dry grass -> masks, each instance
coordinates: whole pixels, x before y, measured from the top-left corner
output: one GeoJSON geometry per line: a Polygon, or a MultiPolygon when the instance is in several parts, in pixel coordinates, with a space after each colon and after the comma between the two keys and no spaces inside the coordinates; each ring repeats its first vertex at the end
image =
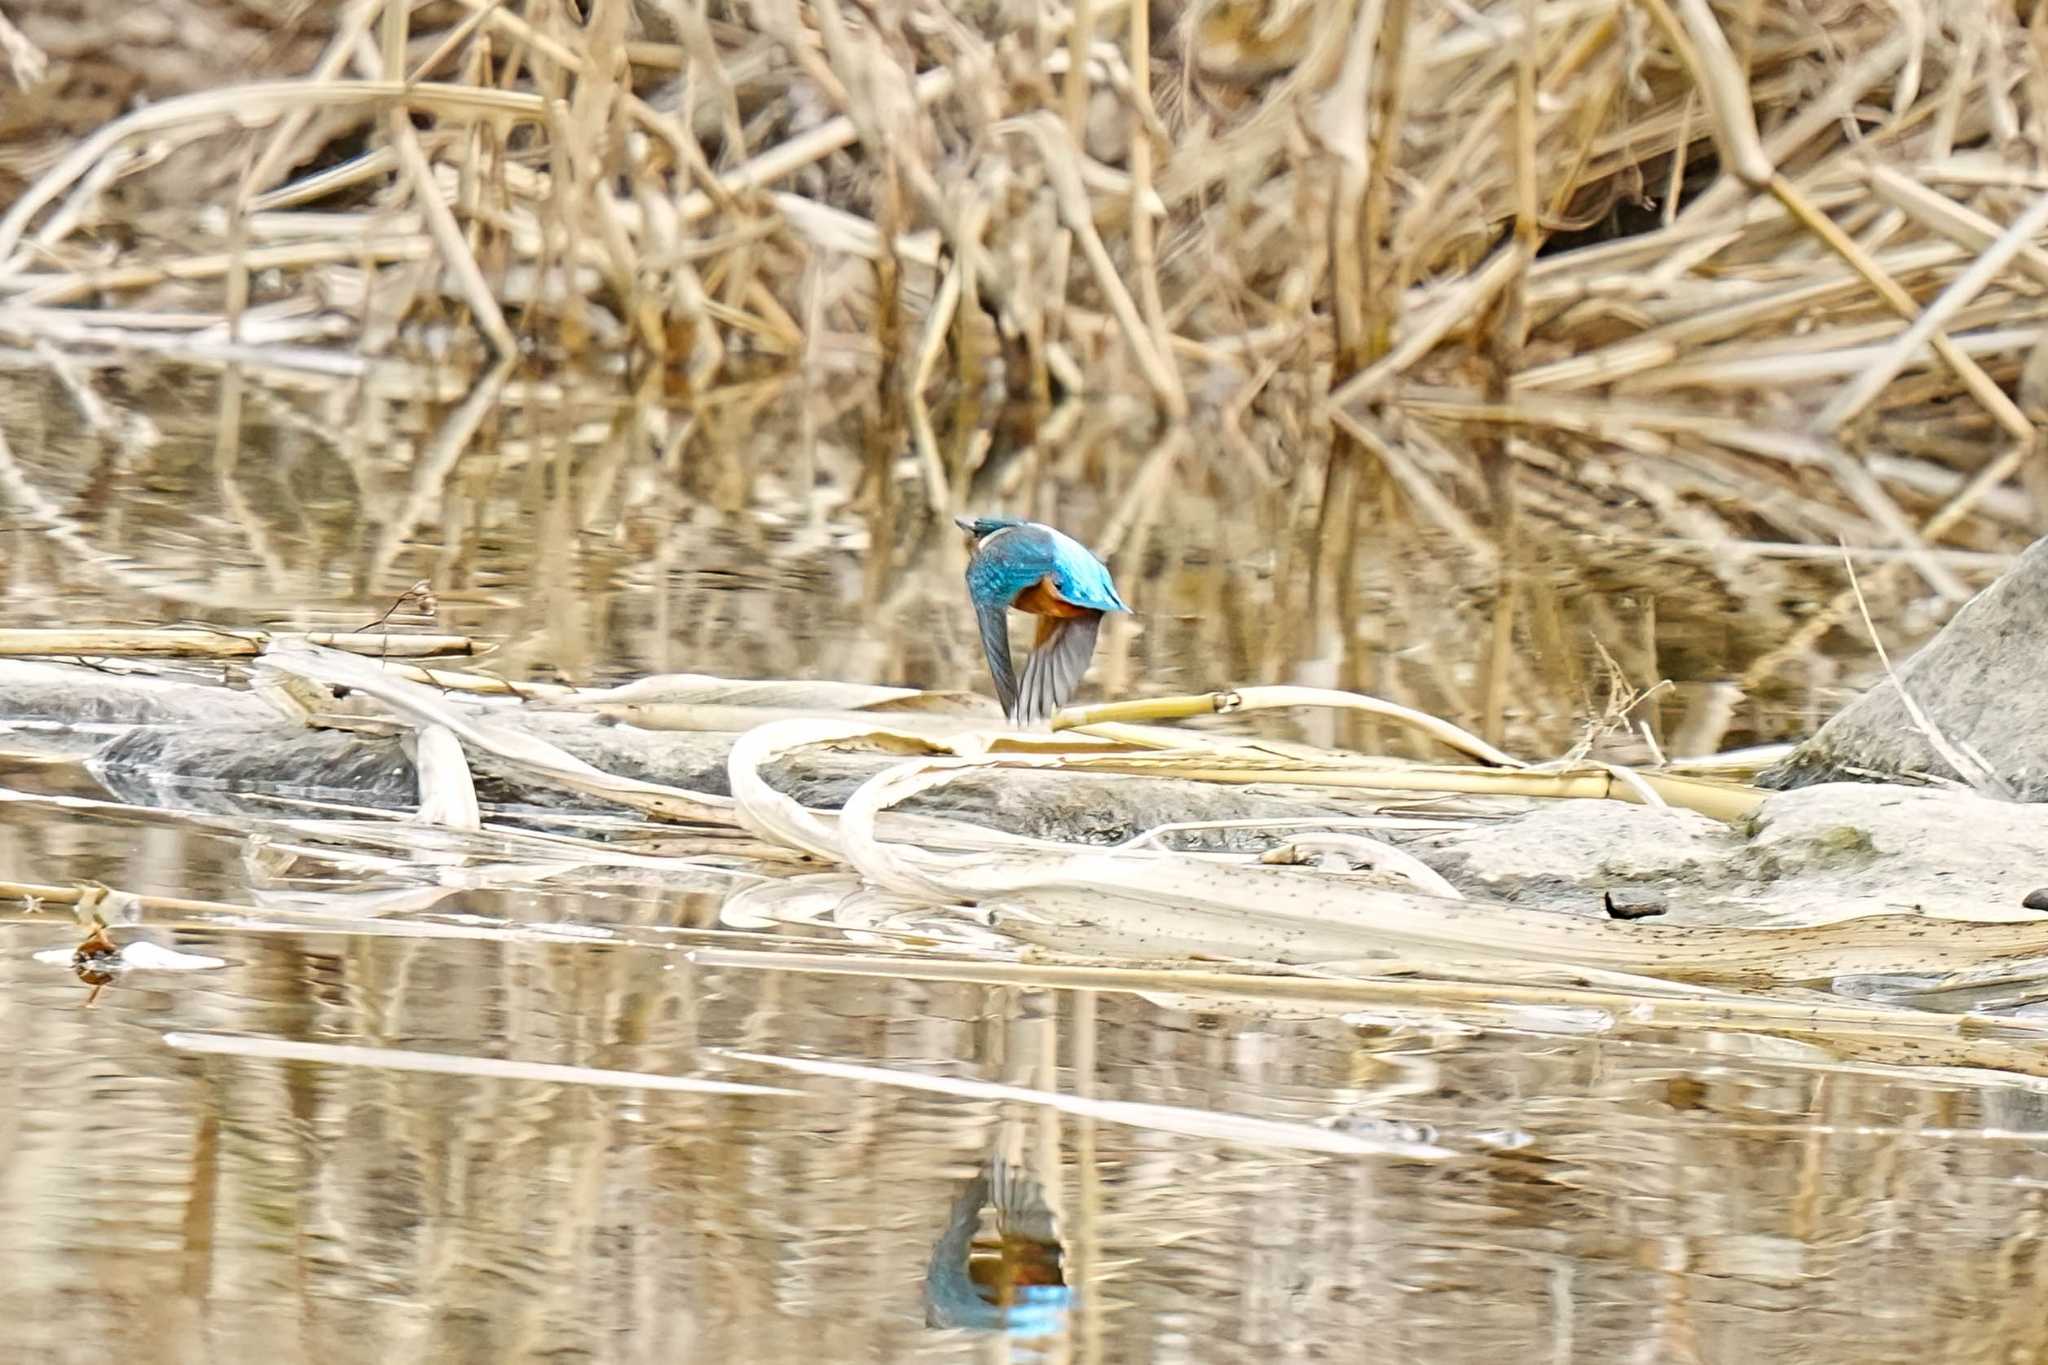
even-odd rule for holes
{"type": "MultiPolygon", "coordinates": [[[[238,413],[245,374],[346,394],[372,442],[417,429],[373,571],[401,577],[408,534],[437,516],[467,450],[494,424],[608,432],[719,509],[830,487],[892,548],[962,507],[1005,498],[1047,511],[1055,487],[1098,488],[1103,550],[1143,557],[1178,484],[1255,508],[1275,587],[1251,662],[1300,655],[1301,621],[1337,621],[1340,684],[1474,719],[1495,740],[1514,698],[1574,685],[1573,634],[1601,641],[1643,685],[1670,671],[1648,622],[1594,600],[1565,628],[1552,566],[1561,545],[1622,539],[1608,569],[1574,560],[1574,593],[1597,599],[1644,586],[1643,546],[1685,546],[1692,595],[1730,616],[1768,596],[1828,594],[1840,581],[1829,563],[1759,558],[1758,545],[1885,549],[1864,586],[1878,601],[1956,604],[2039,525],[2044,476],[2033,449],[2048,266],[2048,89],[2021,5],[1669,0],[1404,0],[958,5],[932,0],[553,4],[361,2],[273,36],[274,68],[137,107],[64,145],[0,157],[28,185],[0,219],[0,340],[73,359],[166,354],[222,370],[222,415],[238,413]],[[1359,544],[1391,527],[1465,580],[1475,666],[1405,682],[1363,625],[1359,544]]],[[[1733,651],[1751,692],[1806,660],[1853,606],[1840,592],[1790,636],[1733,651]]],[[[620,466],[597,461],[586,497],[609,497],[620,466]]]]}

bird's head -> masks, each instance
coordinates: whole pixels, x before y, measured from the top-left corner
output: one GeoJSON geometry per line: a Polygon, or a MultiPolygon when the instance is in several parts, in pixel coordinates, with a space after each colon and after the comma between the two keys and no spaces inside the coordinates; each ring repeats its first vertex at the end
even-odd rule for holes
{"type": "Polygon", "coordinates": [[[996,532],[1023,524],[1023,519],[1002,517],[985,517],[981,518],[955,517],[955,524],[964,532],[970,535],[977,544],[996,532]]]}

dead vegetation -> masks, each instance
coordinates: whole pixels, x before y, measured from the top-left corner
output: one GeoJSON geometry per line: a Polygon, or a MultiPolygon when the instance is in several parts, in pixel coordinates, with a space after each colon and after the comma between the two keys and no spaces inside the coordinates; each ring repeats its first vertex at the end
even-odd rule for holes
{"type": "MultiPolygon", "coordinates": [[[[16,631],[7,652],[136,661],[115,683],[80,664],[0,660],[15,720],[0,730],[0,756],[50,757],[53,735],[109,798],[0,787],[9,809],[242,841],[248,904],[55,881],[41,858],[34,876],[0,882],[0,912],[15,916],[67,908],[89,937],[70,956],[82,974],[223,968],[223,957],[127,961],[134,929],[231,925],[236,932],[533,939],[665,954],[693,945],[721,965],[1031,984],[1047,988],[1215,992],[1254,1001],[1490,1012],[1520,1006],[1591,1009],[1619,1025],[1781,1035],[1886,1066],[1969,1066],[2043,1077],[2038,1019],[1963,1013],[1901,994],[1994,990],[2035,976],[2048,950],[2048,924],[2013,900],[1944,893],[1950,866],[1881,900],[1826,893],[1828,868],[1871,852],[1860,788],[1830,788],[1832,804],[1806,818],[1827,844],[1802,855],[1794,838],[1740,894],[1698,895],[1707,862],[1680,856],[1688,894],[1670,915],[1576,914],[1455,885],[1439,870],[1445,836],[1511,840],[1532,819],[1546,842],[1604,850],[1597,868],[1566,856],[1534,876],[1577,886],[1578,901],[1638,888],[1649,844],[1569,813],[1623,802],[1643,808],[1661,843],[1754,842],[1770,833],[1764,792],[1735,781],[1565,757],[1531,764],[1441,720],[1354,695],[1275,687],[1062,712],[1053,733],[1000,726],[985,699],[821,683],[652,676],[615,689],[529,694],[514,679],[413,666],[282,637],[229,664],[195,632],[56,639],[16,631]],[[570,876],[587,907],[628,884],[715,891],[717,936],[606,919],[524,923],[417,916],[481,890],[537,890],[570,876]],[[1215,711],[1274,707],[1367,709],[1470,762],[1414,764],[1151,724],[1215,711]],[[236,749],[285,755],[266,782],[186,758],[163,786],[129,787],[105,734],[117,728],[164,729],[228,728],[236,749]],[[1148,807],[1129,790],[1097,796],[1085,835],[1065,830],[1043,789],[987,822],[948,797],[989,773],[1172,782],[1176,794],[1148,807]],[[577,728],[530,729],[538,710],[597,729],[640,728],[636,756],[672,728],[727,740],[716,774],[628,776],[577,757],[577,728]],[[310,743],[337,728],[408,735],[414,781],[402,816],[365,787],[343,788],[310,743]],[[1258,786],[1342,803],[1290,816],[1191,817],[1194,790],[1258,786]],[[830,799],[807,766],[827,752],[889,757],[830,799]],[[1168,837],[1230,827],[1251,846],[1188,849],[1168,837]],[[245,686],[266,703],[267,721],[221,725],[245,686]],[[478,780],[514,772],[520,793],[511,803],[482,801],[478,780]],[[599,800],[602,809],[536,801],[541,789],[599,800]],[[1791,881],[1801,889],[1760,909],[1760,887],[1791,881]],[[1140,810],[1153,819],[1125,838],[1109,831],[1140,810]],[[193,801],[200,789],[234,792],[233,806],[193,801]]],[[[450,641],[396,635],[426,653],[450,653],[450,641]]],[[[1890,827],[1926,828],[1934,804],[1890,827]]]]}
{"type": "MultiPolygon", "coordinates": [[[[2037,529],[2045,481],[2033,448],[2048,265],[2048,89],[2029,6],[1801,0],[1402,0],[952,5],[935,0],[359,3],[286,19],[224,85],[189,84],[120,113],[79,96],[82,11],[15,12],[9,61],[42,119],[0,156],[24,187],[0,217],[0,338],[92,400],[95,365],[171,360],[217,372],[221,464],[233,475],[244,404],[278,387],[307,395],[381,502],[360,580],[380,591],[424,573],[410,541],[464,487],[466,452],[544,438],[578,453],[578,510],[627,505],[648,479],[716,509],[793,503],[814,520],[863,517],[874,553],[869,596],[948,514],[1002,499],[1081,523],[1104,553],[1189,561],[1173,525],[1188,493],[1244,511],[1208,538],[1225,562],[1257,567],[1256,620],[1159,629],[1151,656],[1223,657],[1254,679],[1311,656],[1338,660],[1332,681],[1466,719],[1496,740],[1519,714],[1595,710],[1589,642],[1608,649],[1636,683],[1740,674],[1742,696],[1829,680],[1822,649],[1862,652],[1835,545],[1869,551],[1871,599],[1938,619],[2037,529]],[[1420,660],[1397,653],[1423,619],[1446,644],[1420,660]],[[1689,674],[1687,622],[1723,632],[1689,674]],[[1784,603],[1819,598],[1791,630],[1784,603]]],[[[1766,729],[1692,693],[1705,744],[1766,729]]]]}

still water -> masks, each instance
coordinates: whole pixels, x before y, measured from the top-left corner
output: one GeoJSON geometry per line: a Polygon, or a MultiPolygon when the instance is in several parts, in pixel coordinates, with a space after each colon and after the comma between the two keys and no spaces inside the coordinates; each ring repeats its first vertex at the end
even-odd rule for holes
{"type": "MultiPolygon", "coordinates": [[[[0,1267],[20,1309],[0,1324],[8,1360],[677,1360],[1084,1360],[2033,1360],[2048,1344],[2040,1298],[2048,1196],[2043,1110],[2017,1090],[1858,1069],[1799,1048],[1643,1034],[1473,1031],[1418,1020],[1250,1016],[1082,994],[697,967],[677,952],[350,937],[181,932],[178,947],[230,960],[216,973],[122,979],[99,995],[31,951],[76,942],[71,925],[12,918],[0,997],[11,1045],[0,1068],[0,1267]],[[925,1326],[925,1277],[957,1193],[1003,1143],[1054,1187],[1075,1307],[1053,1347],[925,1326]],[[1434,1162],[1268,1150],[887,1087],[784,1075],[730,1063],[717,1049],[809,1055],[1301,1122],[1413,1126],[1454,1153],[1434,1162]],[[792,1094],[702,1097],[179,1052],[164,1041],[175,1031],[364,1045],[763,1082],[792,1094]]],[[[139,887],[234,893],[242,877],[231,847],[182,834],[130,838],[37,814],[0,830],[0,866],[139,887]]],[[[689,925],[705,907],[661,892],[580,902],[572,889],[555,897],[470,897],[476,914],[689,925]]]]}
{"type": "MultiPolygon", "coordinates": [[[[701,965],[688,952],[716,940],[717,889],[607,876],[444,894],[410,916],[420,923],[632,926],[631,943],[188,927],[140,937],[224,964],[210,971],[126,974],[96,990],[65,962],[81,934],[68,915],[0,902],[0,1281],[11,1288],[0,1359],[29,1361],[1160,1361],[2024,1361],[2048,1356],[2048,1110],[2015,1079],[1859,1065],[1789,1042],[1651,1032],[1602,1015],[1483,1027],[1432,1016],[1251,1009],[1225,1002],[701,965]],[[1044,1185],[1063,1285],[1049,1334],[1026,1339],[943,1321],[963,1195],[992,1164],[1044,1185]],[[819,1058],[1406,1140],[1367,1154],[1209,1137],[1023,1102],[789,1071],[736,1055],[819,1058]],[[680,1093],[558,1076],[436,1075],[329,1049],[285,1058],[207,1049],[219,1038],[490,1058],[751,1084],[770,1093],[680,1093]]],[[[13,377],[0,386],[11,463],[0,512],[0,596],[6,623],[361,623],[419,577],[435,585],[435,623],[507,642],[492,664],[512,674],[592,680],[657,669],[980,686],[952,548],[896,526],[886,572],[874,570],[874,525],[846,509],[711,515],[644,450],[595,461],[610,436],[500,446],[464,463],[420,505],[403,475],[295,395],[268,395],[225,456],[205,387],[155,391],[150,442],[89,429],[48,386],[13,377]]],[[[1199,689],[1247,677],[1334,681],[1350,669],[1453,716],[1470,644],[1453,571],[1436,586],[1367,582],[1370,624],[1280,623],[1294,523],[1279,502],[1226,517],[1192,485],[1129,547],[1142,627],[1111,642],[1095,679],[1111,691],[1199,689]]],[[[280,886],[274,848],[247,829],[63,811],[42,803],[0,809],[0,878],[246,902],[280,886]]],[[[1702,686],[1738,670],[1764,648],[1737,611],[1716,637],[1672,607],[1607,624],[1702,686]]],[[[1577,682],[1529,692],[1512,731],[1528,743],[1573,732],[1577,682]]],[[[1080,482],[1048,478],[1015,491],[1084,531],[1115,515],[1080,482]]],[[[0,786],[91,796],[78,773],[24,766],[0,786]]],[[[339,897],[375,879],[338,864],[295,889],[339,897]]],[[[1774,737],[1794,715],[1745,711],[1723,739],[1774,737]]],[[[1581,563],[1587,600],[1630,601],[1581,563]]],[[[1428,548],[1388,533],[1388,562],[1428,548]]]]}

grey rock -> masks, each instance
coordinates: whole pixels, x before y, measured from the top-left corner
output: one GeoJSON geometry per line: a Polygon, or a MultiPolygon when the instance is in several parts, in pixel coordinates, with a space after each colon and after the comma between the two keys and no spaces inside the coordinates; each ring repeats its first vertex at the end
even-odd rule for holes
{"type": "Polygon", "coordinates": [[[1756,906],[1785,909],[1834,905],[1847,912],[1906,911],[2013,920],[2036,918],[2022,903],[2048,872],[2048,807],[1996,800],[1972,792],[1865,783],[1835,783],[1772,796],[1750,817],[1741,854],[1726,870],[1731,893],[1756,906]]]}
{"type": "MultiPolygon", "coordinates": [[[[2026,898],[2048,882],[2048,805],[2001,801],[1955,788],[1831,782],[1772,794],[1749,820],[1733,826],[1687,811],[1589,800],[1528,803],[1522,814],[1398,838],[1466,894],[1603,919],[1610,896],[1623,905],[1666,905],[1665,923],[1759,924],[1885,911],[2024,920],[2038,917],[2026,898]]],[[[17,672],[0,677],[0,714],[77,727],[77,737],[100,745],[86,768],[116,799],[156,806],[269,817],[287,810],[279,796],[403,810],[417,803],[417,778],[401,738],[372,732],[312,729],[274,717],[255,699],[201,683],[142,686],[67,669],[62,679],[17,672]]],[[[1301,828],[1203,831],[1172,836],[1174,847],[1256,854],[1360,807],[1342,794],[1299,788],[1241,788],[1163,778],[990,769],[920,794],[900,807],[1049,839],[1099,845],[1117,843],[1165,823],[1294,819],[1301,828]]],[[[492,722],[527,729],[599,768],[691,790],[729,795],[726,768],[735,733],[644,730],[585,715],[493,709],[492,722]]],[[[765,772],[772,784],[809,806],[834,810],[897,755],[816,748],[783,757],[765,772]]],[[[613,809],[482,756],[472,756],[480,799],[497,814],[547,824],[552,814],[613,809]]]]}
{"type": "MultiPolygon", "coordinates": [[[[1963,606],[1937,636],[1897,670],[1899,681],[1943,737],[1967,754],[1978,755],[2020,801],[2048,801],[2048,690],[2040,686],[2048,665],[2048,537],[2031,545],[2005,574],[1963,606]]],[[[1965,780],[1917,727],[1889,679],[1858,698],[1757,781],[1768,789],[1789,790],[1824,782],[1925,777],[1965,780]]]]}
{"type": "Polygon", "coordinates": [[[1557,802],[1514,818],[1430,838],[1409,846],[1467,894],[1584,915],[1603,915],[1606,892],[1628,900],[1660,899],[1675,923],[1756,924],[1872,913],[1928,913],[1980,919],[2027,920],[2039,914],[2023,905],[2028,892],[2048,881],[2048,807],[1995,800],[1964,791],[1866,783],[1835,783],[1772,795],[1747,822],[1730,826],[1693,813],[1594,801],[1557,802]]]}
{"type": "Polygon", "coordinates": [[[1464,893],[1603,917],[1602,892],[1620,887],[1660,888],[1693,883],[1726,865],[1739,847],[1739,837],[1726,825],[1707,816],[1675,808],[1654,808],[1611,801],[1558,801],[1540,805],[1523,815],[1431,837],[1411,848],[1464,893]]]}
{"type": "Polygon", "coordinates": [[[77,758],[92,754],[107,742],[109,731],[135,725],[198,726],[259,724],[276,718],[276,713],[257,696],[208,683],[123,674],[31,660],[0,659],[0,744],[7,748],[77,758]]]}
{"type": "Polygon", "coordinates": [[[370,737],[347,732],[310,730],[280,722],[267,725],[138,726],[109,740],[87,763],[87,772],[116,799],[131,804],[223,814],[275,817],[289,813],[274,797],[390,809],[417,805],[417,779],[398,739],[370,737]]]}

